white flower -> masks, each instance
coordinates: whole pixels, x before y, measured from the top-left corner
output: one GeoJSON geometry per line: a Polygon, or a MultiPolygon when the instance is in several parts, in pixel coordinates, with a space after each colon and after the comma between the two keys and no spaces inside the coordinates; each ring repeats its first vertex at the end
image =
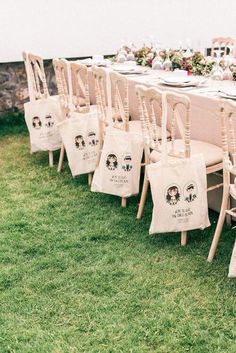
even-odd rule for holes
{"type": "Polygon", "coordinates": [[[147,59],[152,59],[154,57],[154,53],[151,52],[147,54],[147,59]]]}

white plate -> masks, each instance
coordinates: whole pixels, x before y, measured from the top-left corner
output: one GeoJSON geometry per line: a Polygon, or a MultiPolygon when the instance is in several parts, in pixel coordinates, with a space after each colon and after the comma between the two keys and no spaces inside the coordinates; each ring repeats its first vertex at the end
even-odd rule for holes
{"type": "Polygon", "coordinates": [[[225,89],[223,90],[219,90],[220,93],[227,96],[234,97],[236,98],[236,89],[225,89]]]}
{"type": "Polygon", "coordinates": [[[218,92],[218,95],[219,97],[229,99],[236,100],[236,96],[233,96],[225,94],[221,92],[218,92]]]}
{"type": "Polygon", "coordinates": [[[188,77],[184,77],[176,76],[177,77],[169,76],[171,77],[167,77],[163,78],[163,81],[167,83],[174,84],[179,83],[183,84],[181,83],[189,83],[191,80],[192,79],[188,77]]]}
{"type": "Polygon", "coordinates": [[[128,65],[120,66],[122,65],[117,65],[112,67],[114,71],[116,71],[122,74],[140,74],[145,73],[145,71],[140,69],[141,68],[135,67],[129,67],[128,65]]]}
{"type": "Polygon", "coordinates": [[[164,78],[161,78],[162,84],[175,87],[185,87],[196,86],[200,86],[204,84],[205,80],[200,80],[195,78],[181,77],[168,77],[164,78]]]}
{"type": "Polygon", "coordinates": [[[106,66],[108,65],[108,61],[106,59],[99,61],[95,60],[91,58],[86,58],[88,59],[77,60],[81,63],[87,66],[93,66],[91,65],[102,66],[106,66]]]}

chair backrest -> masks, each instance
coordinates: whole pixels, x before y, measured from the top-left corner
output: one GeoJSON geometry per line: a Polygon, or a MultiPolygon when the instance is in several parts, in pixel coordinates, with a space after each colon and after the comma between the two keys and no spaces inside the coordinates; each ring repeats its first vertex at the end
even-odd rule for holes
{"type": "Polygon", "coordinates": [[[180,158],[189,158],[191,153],[190,146],[190,135],[191,131],[190,120],[190,109],[191,105],[190,100],[188,96],[182,94],[178,94],[174,92],[165,91],[162,96],[163,98],[162,105],[163,109],[163,113],[162,122],[164,119],[164,114],[166,114],[166,118],[168,122],[170,134],[170,150],[168,151],[168,155],[180,158]],[[183,141],[182,148],[183,146],[183,150],[180,150],[176,143],[175,144],[176,139],[177,131],[183,141]]]}
{"type": "Polygon", "coordinates": [[[113,93],[114,97],[114,113],[113,117],[114,123],[114,127],[120,128],[121,129],[125,131],[129,131],[129,106],[128,85],[128,81],[126,77],[125,76],[113,71],[110,72],[111,85],[111,89],[113,93]]]}
{"type": "Polygon", "coordinates": [[[72,107],[70,106],[69,91],[69,85],[68,81],[69,71],[69,65],[67,60],[63,59],[53,59],[53,66],[54,68],[57,85],[58,92],[62,110],[63,112],[64,118],[69,117],[72,107]]]}
{"type": "Polygon", "coordinates": [[[229,171],[236,175],[236,145],[235,130],[236,108],[236,103],[231,100],[222,100],[221,103],[220,109],[221,129],[221,133],[222,145],[224,160],[224,167],[229,171]]]}
{"type": "Polygon", "coordinates": [[[45,72],[43,63],[43,59],[39,56],[29,53],[23,52],[23,57],[25,65],[27,76],[28,87],[29,95],[30,100],[32,101],[40,99],[49,97],[49,93],[47,85],[45,72]]]}
{"type": "Polygon", "coordinates": [[[75,111],[78,112],[89,112],[90,106],[89,87],[88,70],[86,66],[78,62],[70,62],[70,71],[72,83],[72,87],[73,103],[75,107],[75,111]],[[80,103],[83,98],[83,104],[80,103]]]}
{"type": "Polygon", "coordinates": [[[162,115],[162,92],[155,88],[148,88],[142,85],[136,85],[135,89],[138,100],[139,115],[140,117],[142,132],[145,146],[152,149],[160,150],[160,135],[158,129],[161,125],[162,115]]]}
{"type": "Polygon", "coordinates": [[[104,68],[95,66],[92,66],[92,71],[94,79],[95,95],[96,99],[96,103],[98,107],[99,118],[102,123],[103,123],[105,129],[106,124],[107,126],[108,124],[108,116],[107,118],[108,109],[107,104],[108,106],[107,87],[107,72],[104,68]]]}
{"type": "Polygon", "coordinates": [[[230,37],[217,37],[212,39],[212,43],[211,56],[213,57],[217,56],[217,52],[221,53],[220,54],[220,56],[227,55],[228,51],[228,49],[232,51],[232,55],[235,56],[235,49],[236,43],[235,39],[234,39],[230,37]]]}

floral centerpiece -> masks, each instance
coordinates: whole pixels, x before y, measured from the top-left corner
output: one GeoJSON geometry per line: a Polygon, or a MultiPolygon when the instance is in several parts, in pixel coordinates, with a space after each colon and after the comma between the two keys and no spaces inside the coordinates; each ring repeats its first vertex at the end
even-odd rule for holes
{"type": "Polygon", "coordinates": [[[152,62],[154,59],[156,55],[155,50],[151,47],[149,47],[145,46],[139,49],[134,53],[137,64],[144,66],[152,66],[152,62]]]}
{"type": "Polygon", "coordinates": [[[233,80],[236,81],[236,64],[234,64],[230,66],[231,72],[232,70],[233,80]]]}
{"type": "MultiPolygon", "coordinates": [[[[129,56],[131,53],[138,65],[152,67],[153,61],[156,59],[163,63],[167,60],[170,60],[172,65],[172,70],[179,69],[186,70],[190,74],[204,76],[210,74],[216,62],[214,58],[210,57],[206,57],[200,52],[191,53],[190,49],[186,52],[182,50],[163,50],[157,51],[154,47],[150,46],[144,46],[138,49],[127,46],[123,46],[121,53],[126,55],[127,61],[129,56]]],[[[236,64],[231,64],[229,67],[232,72],[233,80],[236,80],[236,64]]],[[[225,69],[227,65],[226,64],[222,58],[220,66],[225,69]]],[[[119,52],[116,57],[116,59],[119,55],[119,52]]]]}
{"type": "Polygon", "coordinates": [[[191,58],[185,60],[182,68],[189,69],[192,74],[195,75],[206,75],[210,73],[213,67],[214,63],[215,62],[210,59],[205,58],[201,52],[195,52],[191,58]]]}

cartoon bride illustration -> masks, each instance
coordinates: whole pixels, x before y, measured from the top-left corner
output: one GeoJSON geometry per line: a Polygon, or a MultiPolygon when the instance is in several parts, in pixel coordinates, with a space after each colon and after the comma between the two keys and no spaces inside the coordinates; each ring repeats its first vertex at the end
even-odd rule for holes
{"type": "Polygon", "coordinates": [[[34,116],[36,117],[33,117],[32,122],[33,127],[36,129],[40,129],[42,127],[42,123],[39,117],[38,116],[34,116]]]}
{"type": "Polygon", "coordinates": [[[85,145],[85,143],[84,139],[82,135],[77,135],[75,138],[75,146],[80,150],[84,149],[85,145]]]}
{"type": "Polygon", "coordinates": [[[177,185],[173,185],[171,186],[167,189],[166,196],[166,202],[170,205],[176,205],[180,199],[180,195],[179,188],[178,189],[177,185]]]}
{"type": "Polygon", "coordinates": [[[108,169],[109,170],[114,170],[116,169],[118,165],[117,158],[115,154],[109,154],[107,157],[106,162],[106,166],[108,169]]]}

